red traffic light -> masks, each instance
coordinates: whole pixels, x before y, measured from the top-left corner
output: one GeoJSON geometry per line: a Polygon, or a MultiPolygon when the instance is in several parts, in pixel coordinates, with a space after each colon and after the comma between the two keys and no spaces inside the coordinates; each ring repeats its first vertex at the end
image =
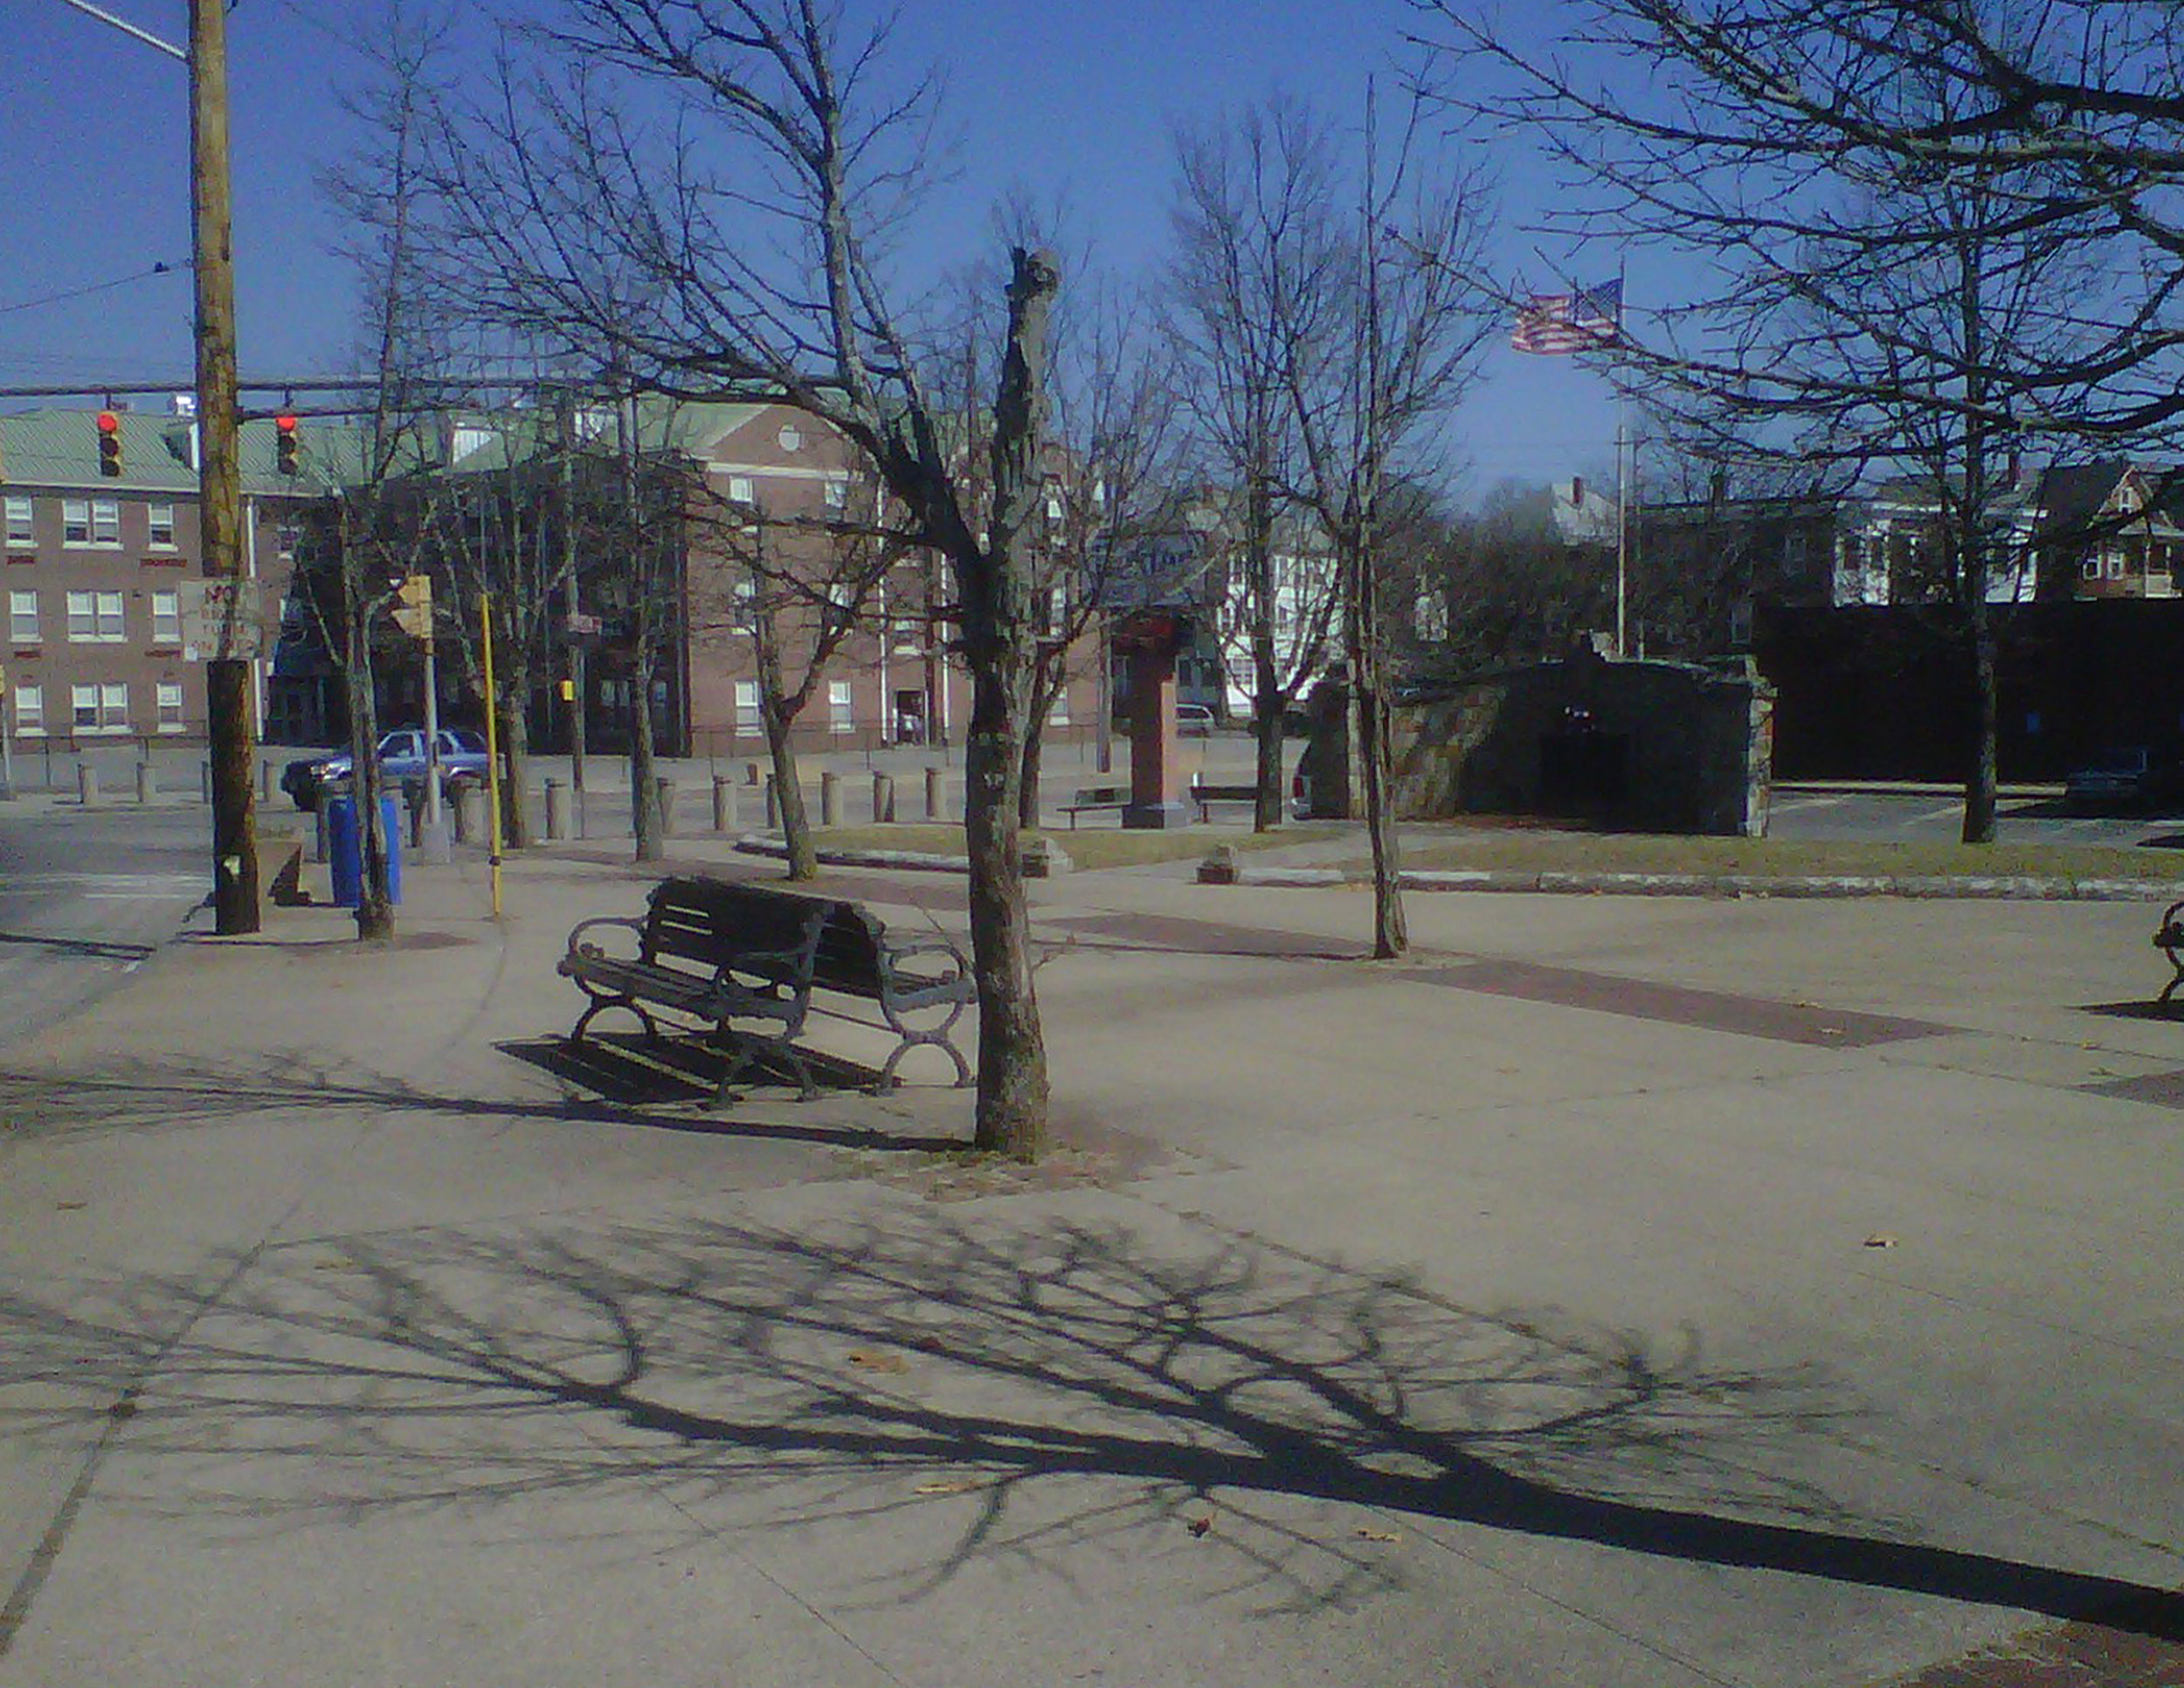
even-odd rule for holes
{"type": "Polygon", "coordinates": [[[281,412],[274,418],[276,431],[276,472],[292,477],[300,473],[299,447],[296,417],[292,413],[281,412]]]}
{"type": "Polygon", "coordinates": [[[113,411],[101,411],[97,416],[99,467],[101,475],[118,478],[122,472],[120,418],[113,411]]]}
{"type": "Polygon", "coordinates": [[[96,425],[100,433],[108,436],[118,435],[120,425],[119,417],[114,412],[102,411],[97,415],[96,425]]]}
{"type": "Polygon", "coordinates": [[[292,413],[282,412],[274,418],[276,428],[283,434],[293,436],[297,429],[298,422],[296,416],[292,413]]]}

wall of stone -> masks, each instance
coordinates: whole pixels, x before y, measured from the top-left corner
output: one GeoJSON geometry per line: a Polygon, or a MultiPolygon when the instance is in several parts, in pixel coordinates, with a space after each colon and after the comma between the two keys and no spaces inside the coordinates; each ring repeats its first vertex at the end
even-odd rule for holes
{"type": "Polygon", "coordinates": [[[1766,829],[1772,778],[1773,694],[1751,670],[1728,673],[1672,663],[1612,661],[1583,649],[1566,661],[1481,675],[1417,695],[1396,710],[1397,804],[1407,818],[1445,818],[1470,813],[1559,815],[1622,830],[1759,836],[1766,829]]]}

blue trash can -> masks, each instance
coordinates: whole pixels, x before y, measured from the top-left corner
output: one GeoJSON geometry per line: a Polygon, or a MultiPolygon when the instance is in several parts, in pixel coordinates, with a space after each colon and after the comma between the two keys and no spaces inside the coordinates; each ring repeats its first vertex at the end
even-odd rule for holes
{"type": "MultiPolygon", "coordinates": [[[[362,845],[356,800],[351,795],[330,799],[326,805],[328,854],[335,905],[353,909],[360,905],[363,874],[362,845]]],[[[381,796],[383,837],[387,855],[388,885],[390,903],[401,903],[401,850],[399,810],[394,795],[381,796]]]]}

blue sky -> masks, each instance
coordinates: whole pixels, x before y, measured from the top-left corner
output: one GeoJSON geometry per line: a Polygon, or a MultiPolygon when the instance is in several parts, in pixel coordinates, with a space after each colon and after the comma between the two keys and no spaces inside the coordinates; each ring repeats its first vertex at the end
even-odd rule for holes
{"type": "MultiPolygon", "coordinates": [[[[1281,88],[1337,114],[1360,111],[1367,75],[1391,77],[1410,11],[1402,0],[1123,0],[1065,7],[1046,0],[906,0],[899,44],[905,59],[942,66],[964,145],[959,178],[941,191],[919,236],[936,254],[989,246],[992,204],[1018,182],[1044,198],[1066,190],[1078,223],[1124,275],[1156,262],[1166,235],[1171,128],[1281,88]]],[[[0,104],[0,183],[13,236],[0,263],[0,384],[184,377],[190,367],[186,90],[183,66],[55,0],[10,0],[0,11],[0,54],[10,97],[0,104]],[[141,276],[161,260],[176,268],[56,304],[31,304],[53,294],[141,276]]],[[[378,0],[241,0],[229,16],[240,352],[245,375],[259,378],[335,372],[351,367],[353,290],[314,179],[354,139],[332,91],[358,70],[341,38],[372,16],[378,0]]],[[[1605,380],[1567,360],[1528,357],[1498,348],[1487,355],[1483,379],[1451,431],[1452,457],[1468,466],[1458,491],[1476,494],[1499,480],[1608,474],[1615,417],[1605,380]]],[[[1503,240],[1508,276],[1549,283],[1523,224],[1525,202],[1542,191],[1531,161],[1513,151],[1496,158],[1508,183],[1503,240]]],[[[107,8],[173,41],[187,31],[183,0],[103,0],[107,8]]],[[[1576,258],[1586,281],[1614,273],[1610,254],[1576,258]]]]}

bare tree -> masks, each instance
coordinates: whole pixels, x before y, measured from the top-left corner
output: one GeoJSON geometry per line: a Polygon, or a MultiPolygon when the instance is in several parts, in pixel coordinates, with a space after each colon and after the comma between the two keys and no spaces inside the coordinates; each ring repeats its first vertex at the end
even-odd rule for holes
{"type": "Polygon", "coordinates": [[[384,31],[363,45],[370,69],[364,80],[340,98],[370,140],[363,152],[321,180],[321,190],[347,220],[343,252],[359,273],[363,297],[363,352],[373,378],[354,462],[341,448],[310,463],[329,495],[312,544],[327,588],[317,599],[323,643],[344,676],[362,871],[356,919],[360,938],[384,942],[395,933],[378,761],[377,654],[391,633],[388,617],[401,581],[425,571],[431,554],[434,411],[448,392],[445,300],[420,257],[420,226],[432,190],[429,151],[439,90],[433,79],[446,39],[444,17],[396,4],[384,31]]]}
{"type": "Polygon", "coordinates": [[[1301,471],[1292,495],[1316,516],[1332,550],[1343,584],[1343,621],[1375,887],[1375,956],[1391,958],[1407,949],[1393,807],[1392,720],[1383,599],[1390,536],[1387,494],[1394,476],[1430,453],[1435,430],[1462,399],[1493,324],[1476,285],[1485,209],[1483,180],[1475,172],[1432,173],[1416,149],[1420,108],[1414,100],[1386,176],[1381,176],[1373,100],[1368,93],[1363,172],[1352,220],[1346,223],[1330,198],[1304,287],[1282,301],[1291,324],[1279,336],[1282,387],[1296,438],[1301,471]]]}
{"type": "Polygon", "coordinates": [[[812,879],[818,866],[793,737],[796,723],[814,697],[834,658],[854,632],[873,631],[872,612],[887,581],[906,555],[902,541],[884,519],[883,494],[867,473],[841,481],[839,502],[819,511],[775,512],[757,500],[739,503],[719,496],[709,486],[697,490],[707,505],[695,519],[699,534],[710,536],[738,572],[730,618],[750,640],[763,728],[772,763],[791,880],[812,879]]]}
{"type": "Polygon", "coordinates": [[[885,263],[887,232],[923,187],[935,103],[927,82],[889,83],[888,25],[854,31],[833,0],[573,0],[528,38],[529,58],[503,75],[499,99],[443,156],[460,244],[488,270],[480,294],[497,317],[577,355],[603,343],[647,387],[680,398],[773,396],[807,412],[861,451],[903,515],[904,537],[944,557],[952,572],[975,699],[966,765],[973,964],[981,1001],[978,1143],[1021,1156],[1038,1152],[1046,1129],[1047,1086],[1021,878],[1017,803],[1038,633],[1027,559],[1038,539],[1049,313],[1061,278],[1047,254],[1018,250],[1009,285],[1006,346],[994,410],[990,508],[972,504],[918,363],[913,322],[896,308],[885,263]],[[631,87],[662,92],[679,114],[674,134],[650,132],[619,100],[631,87]]]}
{"type": "Polygon", "coordinates": [[[1334,268],[1343,241],[1336,201],[1337,163],[1330,133],[1303,107],[1276,99],[1230,121],[1178,134],[1169,336],[1203,457],[1219,488],[1222,537],[1241,589],[1224,595],[1236,608],[1227,635],[1249,651],[1256,757],[1255,829],[1271,830],[1282,818],[1282,728],[1291,701],[1318,668],[1336,599],[1331,570],[1320,593],[1303,588],[1319,635],[1286,639],[1277,619],[1290,586],[1278,578],[1278,540],[1288,489],[1297,476],[1296,419],[1284,388],[1286,370],[1328,360],[1325,347],[1289,344],[1293,338],[1325,339],[1334,326],[1319,310],[1318,282],[1334,268]]]}
{"type": "Polygon", "coordinates": [[[1994,644],[1987,605],[1997,542],[2000,451],[2025,437],[2061,441],[2142,430],[2184,414],[2175,397],[2177,264],[2130,265],[2127,241],[2161,251],[2160,186],[2183,158],[2156,138],[2181,114],[2153,68],[2174,50],[2173,8],[2059,0],[1909,0],[1908,3],[1770,0],[1704,9],[1675,0],[1589,0],[1563,52],[1531,55],[1496,37],[1464,8],[1421,0],[1461,58],[1465,105],[1539,137],[1568,177],[1548,222],[1563,233],[1645,239],[1688,254],[1713,287],[1642,341],[1627,336],[1617,350],[1628,378],[1728,455],[1883,467],[1924,481],[1939,510],[1946,583],[1980,723],[1966,774],[1965,838],[1992,840],[1994,806],[1994,644]]]}

